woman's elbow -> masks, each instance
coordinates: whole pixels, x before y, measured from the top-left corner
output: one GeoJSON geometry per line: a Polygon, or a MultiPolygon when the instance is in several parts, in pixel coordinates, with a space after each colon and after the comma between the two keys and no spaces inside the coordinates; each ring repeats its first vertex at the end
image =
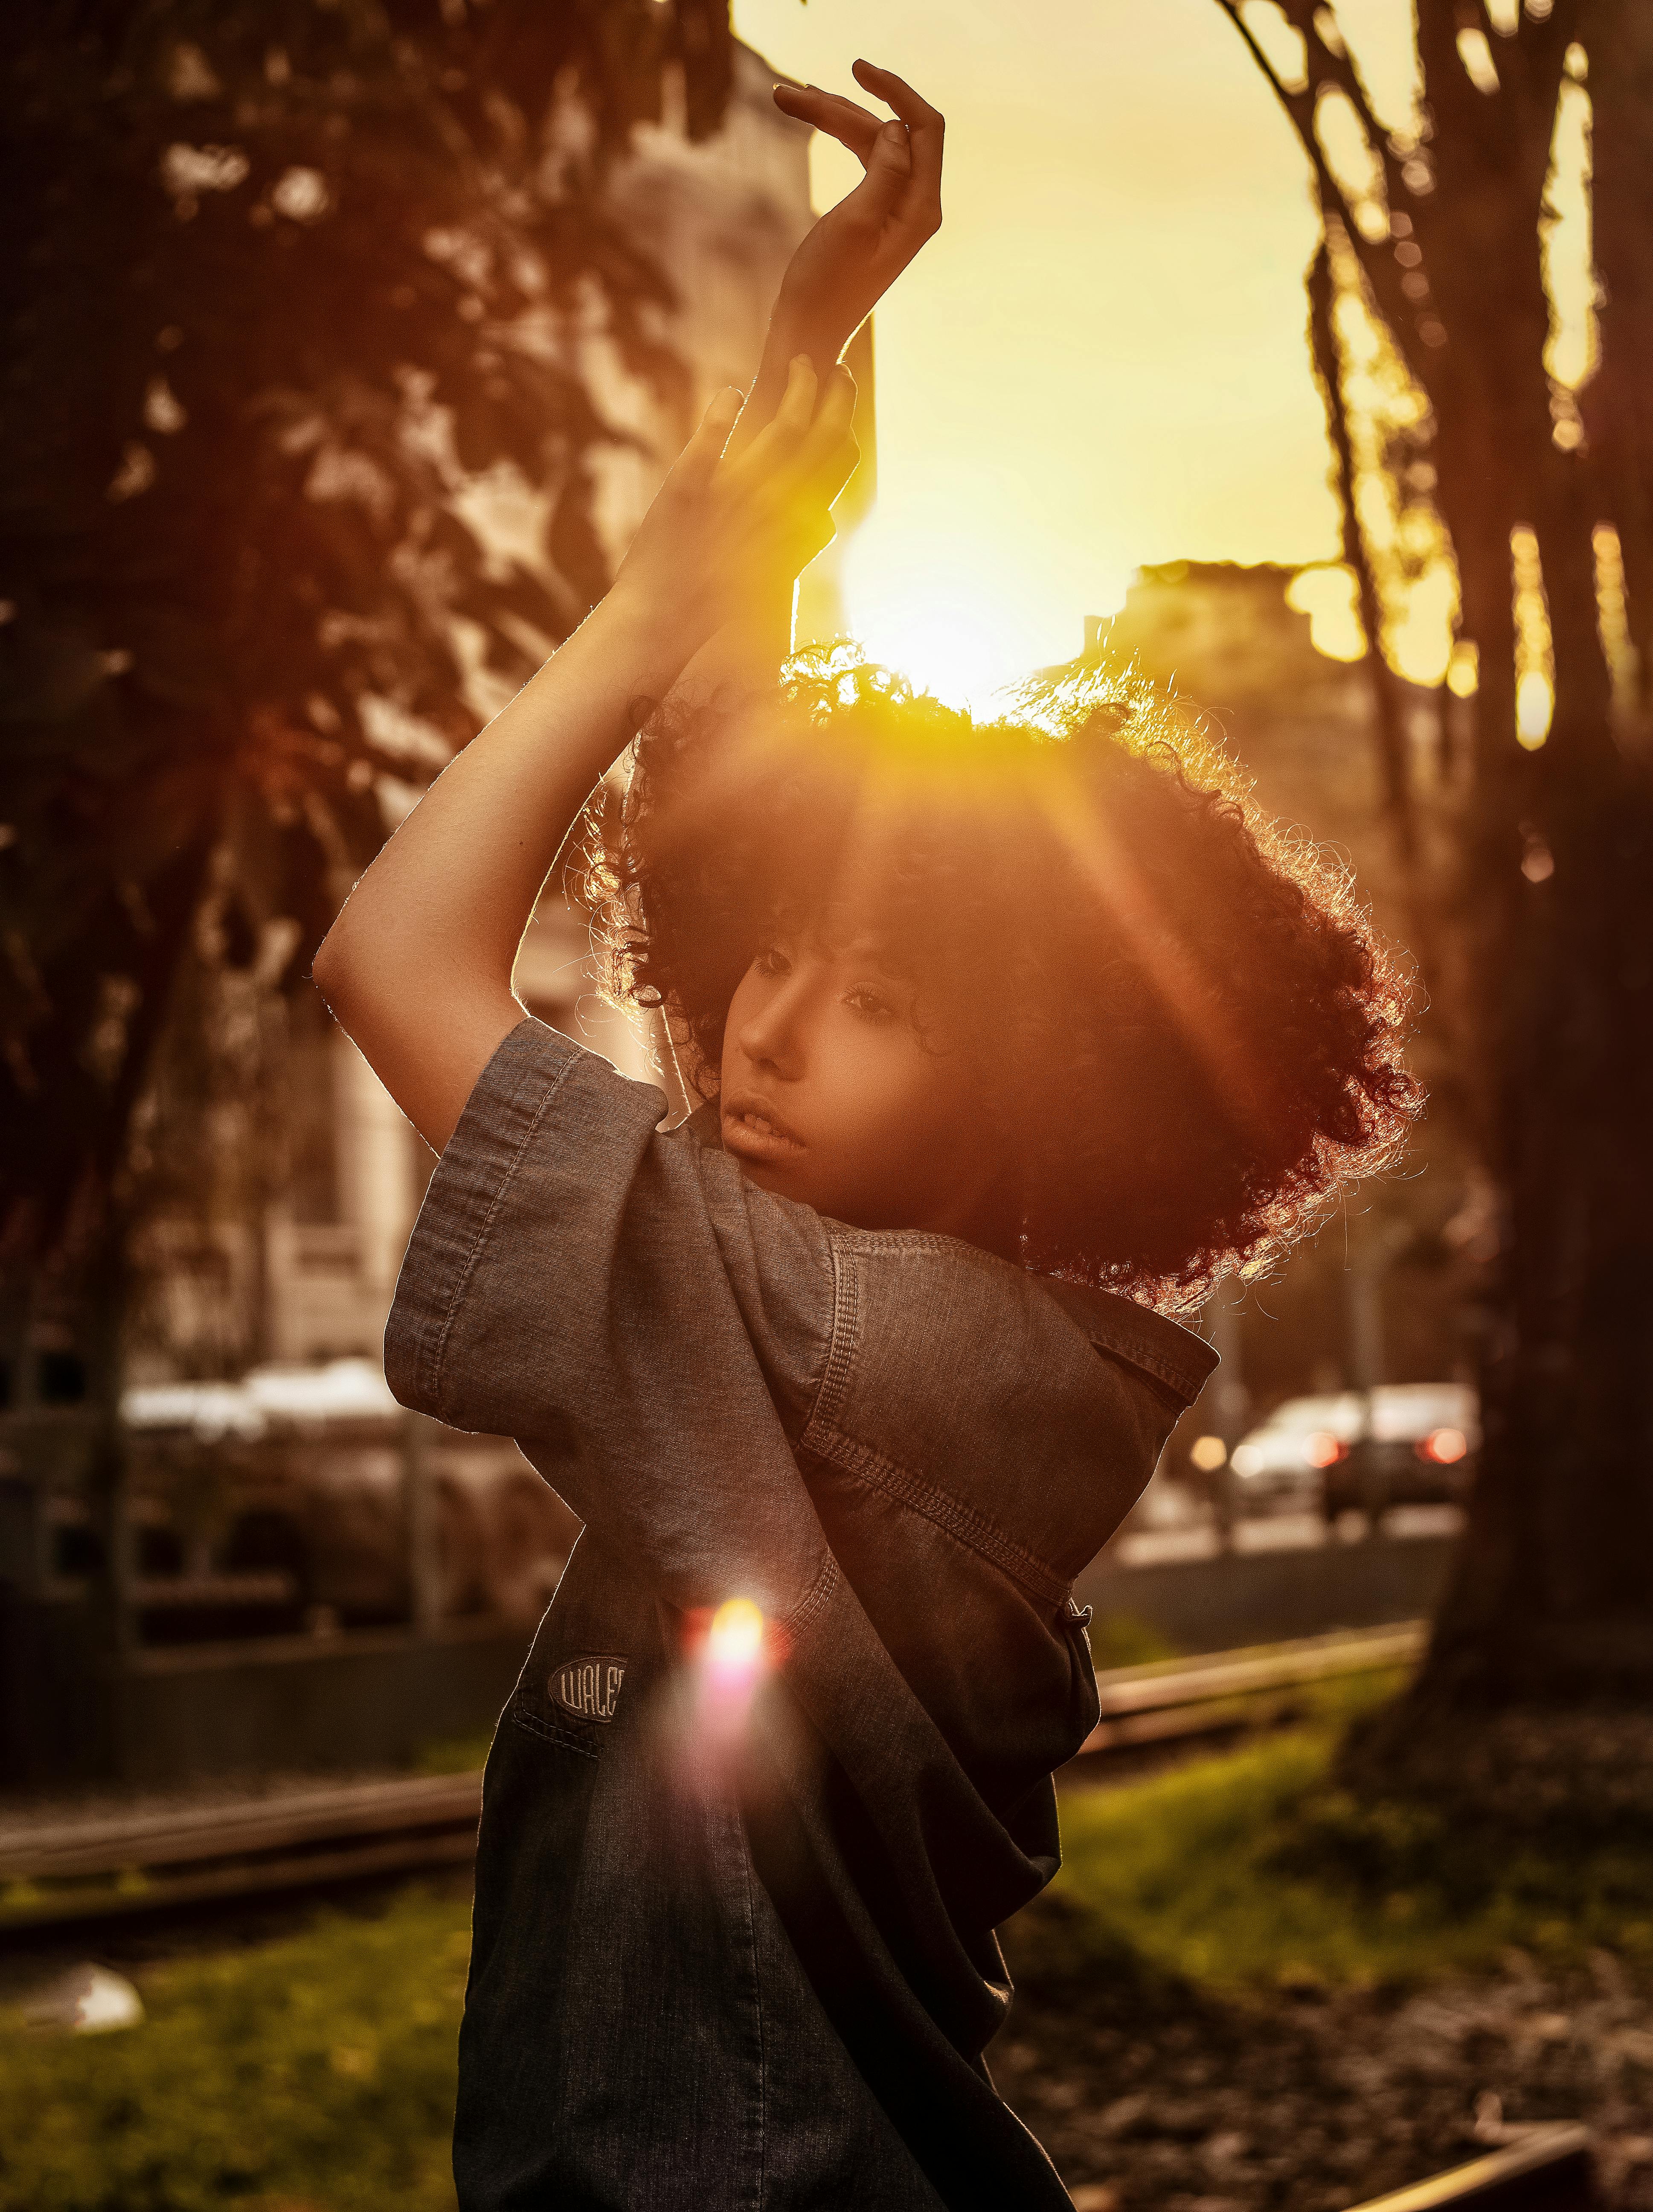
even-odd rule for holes
{"type": "Polygon", "coordinates": [[[346,1009],[359,988],[360,960],[349,942],[341,918],[333,926],[315,952],[310,975],[318,991],[336,1018],[344,1020],[346,1009]]]}

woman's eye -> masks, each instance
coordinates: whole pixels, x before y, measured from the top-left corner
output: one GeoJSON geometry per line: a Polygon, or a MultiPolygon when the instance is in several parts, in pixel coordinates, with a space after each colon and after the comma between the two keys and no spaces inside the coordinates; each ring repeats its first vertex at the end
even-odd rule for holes
{"type": "Polygon", "coordinates": [[[759,973],[767,975],[784,975],[789,970],[790,963],[778,948],[766,947],[760,950],[753,964],[759,973]]]}
{"type": "Polygon", "coordinates": [[[886,1000],[867,987],[859,987],[846,995],[845,1003],[855,1011],[869,1018],[880,1018],[892,1015],[894,1010],[886,1000]]]}

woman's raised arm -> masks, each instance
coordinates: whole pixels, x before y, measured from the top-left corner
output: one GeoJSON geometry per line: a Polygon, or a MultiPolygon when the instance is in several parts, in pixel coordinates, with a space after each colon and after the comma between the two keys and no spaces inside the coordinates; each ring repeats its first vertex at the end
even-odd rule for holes
{"type": "Polygon", "coordinates": [[[742,398],[733,389],[718,395],[652,504],[607,597],[500,715],[445,769],[358,883],[318,951],[312,971],[319,990],[399,1106],[434,1149],[443,1149],[482,1067],[524,1012],[512,990],[519,943],[552,863],[597,780],[633,734],[632,702],[664,694],[705,641],[784,577],[786,585],[832,536],[830,505],[853,465],[851,380],[838,372],[818,409],[816,371],[800,356],[772,422],[737,455],[724,453],[742,398]]]}
{"type": "Polygon", "coordinates": [[[524,1015],[511,983],[520,939],[556,855],[596,781],[633,734],[632,702],[665,695],[687,672],[695,682],[773,669],[790,647],[790,592],[797,573],[833,534],[828,507],[853,465],[853,384],[837,357],[871,308],[941,223],[942,118],[899,76],[857,61],[857,82],[895,111],[893,122],[817,88],[777,87],[777,105],[843,142],[863,163],[863,181],[817,222],[796,252],[783,283],[752,394],[720,393],[654,502],[609,595],[509,705],[445,770],[358,884],[315,958],[314,978],[330,1006],[415,1127],[439,1152],[493,1050],[524,1015]]]}
{"type": "MultiPolygon", "coordinates": [[[[823,384],[860,325],[941,225],[944,118],[901,78],[863,59],[853,64],[857,84],[893,110],[894,119],[878,117],[856,102],[812,86],[776,85],[773,98],[783,112],[839,140],[862,162],[862,183],[817,220],[791,257],[777,297],[759,370],[730,442],[736,453],[771,420],[786,383],[789,362],[801,353],[810,357],[823,384]]],[[[687,672],[686,682],[710,690],[726,680],[753,680],[772,675],[791,648],[792,592],[790,581],[782,592],[771,591],[704,650],[687,672]]]]}

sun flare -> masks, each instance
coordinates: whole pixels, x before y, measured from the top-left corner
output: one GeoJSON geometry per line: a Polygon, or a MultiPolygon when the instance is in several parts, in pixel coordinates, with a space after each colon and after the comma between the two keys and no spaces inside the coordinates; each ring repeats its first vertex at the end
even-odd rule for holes
{"type": "Polygon", "coordinates": [[[913,527],[913,518],[893,502],[873,517],[848,549],[845,575],[846,613],[851,635],[871,659],[908,678],[915,688],[983,717],[996,712],[1002,689],[1024,680],[1034,669],[1071,659],[1081,647],[1084,614],[1110,611],[1123,599],[1123,587],[1111,580],[1092,590],[1090,605],[1081,584],[1072,582],[1064,604],[1038,575],[1010,572],[996,556],[990,526],[942,535],[913,527]]]}
{"type": "Polygon", "coordinates": [[[755,1666],[762,1650],[765,1621],[761,1609],[750,1600],[738,1597],[728,1600],[718,1607],[712,1619],[708,1635],[707,1657],[713,1669],[720,1673],[741,1673],[755,1666]]]}

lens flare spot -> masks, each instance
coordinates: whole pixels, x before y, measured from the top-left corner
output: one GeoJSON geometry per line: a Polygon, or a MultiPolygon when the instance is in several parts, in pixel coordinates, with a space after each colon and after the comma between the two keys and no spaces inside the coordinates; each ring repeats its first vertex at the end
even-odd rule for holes
{"type": "Polygon", "coordinates": [[[761,1654],[764,1632],[764,1616],[760,1607],[750,1600],[736,1597],[725,1601],[714,1613],[708,1635],[707,1659],[713,1670],[724,1674],[745,1673],[755,1666],[761,1654]]]}

